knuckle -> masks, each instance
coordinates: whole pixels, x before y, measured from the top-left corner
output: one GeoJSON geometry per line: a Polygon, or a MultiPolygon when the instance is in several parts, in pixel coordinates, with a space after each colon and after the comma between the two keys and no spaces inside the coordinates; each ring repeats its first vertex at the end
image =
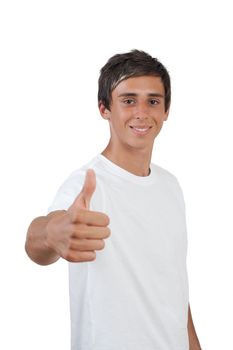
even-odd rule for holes
{"type": "Polygon", "coordinates": [[[63,258],[68,261],[71,262],[76,262],[76,260],[77,262],[76,257],[73,253],[69,252],[67,254],[63,254],[62,257],[63,258]]]}
{"type": "Polygon", "coordinates": [[[81,209],[77,211],[76,216],[76,222],[80,222],[81,223],[85,222],[86,215],[86,211],[85,210],[81,210],[81,209]]]}
{"type": "Polygon", "coordinates": [[[109,225],[110,221],[110,217],[109,219],[108,215],[104,214],[105,224],[106,226],[109,225]]]}
{"type": "Polygon", "coordinates": [[[88,261],[94,261],[96,258],[96,254],[97,253],[93,252],[90,257],[90,260],[88,261]]]}
{"type": "Polygon", "coordinates": [[[98,247],[96,249],[100,250],[104,249],[105,245],[105,244],[104,240],[98,240],[98,247]]]}
{"type": "Polygon", "coordinates": [[[92,261],[96,259],[96,255],[95,251],[89,251],[87,252],[83,252],[82,257],[83,260],[81,261],[92,261]]]}
{"type": "Polygon", "coordinates": [[[81,252],[77,251],[73,252],[74,251],[70,252],[65,256],[63,256],[64,259],[70,262],[81,262],[92,261],[96,259],[96,253],[93,251],[81,252]]]}
{"type": "Polygon", "coordinates": [[[71,236],[74,237],[81,238],[85,237],[86,231],[86,226],[85,224],[81,224],[77,223],[79,224],[73,224],[70,229],[71,236]]]}
{"type": "Polygon", "coordinates": [[[111,231],[109,227],[106,227],[106,238],[110,236],[111,235],[111,231]]]}
{"type": "Polygon", "coordinates": [[[69,236],[72,237],[74,234],[75,236],[76,230],[76,225],[74,224],[70,224],[67,231],[68,231],[69,236]]]}
{"type": "Polygon", "coordinates": [[[108,238],[110,236],[111,232],[109,228],[107,227],[105,227],[101,229],[100,232],[100,238],[108,238]]]}
{"type": "Polygon", "coordinates": [[[72,247],[71,247],[73,250],[81,252],[87,250],[88,248],[88,240],[83,238],[77,238],[79,239],[74,239],[72,243],[72,247]]]}

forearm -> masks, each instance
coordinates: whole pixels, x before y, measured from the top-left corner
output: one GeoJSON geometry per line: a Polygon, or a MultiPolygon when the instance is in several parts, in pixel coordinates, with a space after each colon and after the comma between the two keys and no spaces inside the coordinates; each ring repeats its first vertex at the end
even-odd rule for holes
{"type": "Polygon", "coordinates": [[[59,255],[53,250],[46,245],[46,241],[47,233],[46,229],[49,221],[52,215],[56,215],[57,211],[47,216],[42,216],[37,218],[33,220],[28,229],[25,247],[27,254],[35,263],[42,265],[48,265],[53,263],[59,259],[59,255]]]}
{"type": "Polygon", "coordinates": [[[201,346],[196,333],[192,318],[190,306],[189,304],[188,315],[188,327],[189,345],[189,350],[201,350],[201,346]]]}

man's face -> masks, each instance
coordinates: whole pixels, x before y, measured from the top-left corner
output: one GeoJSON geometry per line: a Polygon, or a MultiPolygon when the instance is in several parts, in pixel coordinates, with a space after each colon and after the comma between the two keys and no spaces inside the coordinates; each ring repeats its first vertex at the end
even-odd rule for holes
{"type": "Polygon", "coordinates": [[[165,114],[164,88],[160,77],[150,76],[142,76],[140,77],[133,77],[123,81],[113,90],[112,95],[111,111],[107,110],[101,103],[99,107],[102,117],[109,120],[111,135],[111,139],[112,145],[120,151],[125,148],[129,149],[130,148],[140,150],[151,151],[155,137],[158,135],[162,127],[164,121],[167,120],[168,114],[168,110],[165,114]]]}

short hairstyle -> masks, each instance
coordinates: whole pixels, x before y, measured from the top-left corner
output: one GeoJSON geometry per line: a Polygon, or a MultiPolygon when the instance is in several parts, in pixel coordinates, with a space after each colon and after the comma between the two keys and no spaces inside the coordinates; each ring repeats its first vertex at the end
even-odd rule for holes
{"type": "Polygon", "coordinates": [[[98,82],[99,87],[98,92],[98,101],[99,105],[102,102],[107,109],[110,110],[112,99],[112,92],[120,82],[127,79],[131,77],[148,76],[153,76],[160,77],[164,87],[165,95],[165,112],[167,111],[170,105],[171,97],[171,86],[169,73],[162,63],[156,58],[154,58],[145,52],[134,49],[129,52],[112,56],[102,68],[100,71],[100,76],[98,82]]]}

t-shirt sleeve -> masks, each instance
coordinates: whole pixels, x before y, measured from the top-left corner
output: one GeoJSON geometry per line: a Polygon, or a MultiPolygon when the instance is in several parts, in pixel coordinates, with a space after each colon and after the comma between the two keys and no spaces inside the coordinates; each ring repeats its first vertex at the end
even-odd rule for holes
{"type": "Polygon", "coordinates": [[[67,210],[81,191],[84,183],[85,177],[85,172],[80,170],[71,174],[65,182],[61,185],[48,209],[48,213],[58,210],[67,210]]]}
{"type": "Polygon", "coordinates": [[[167,176],[168,183],[173,194],[173,195],[176,199],[177,204],[179,207],[183,217],[183,219],[185,230],[186,236],[187,234],[187,230],[186,211],[186,205],[184,196],[182,188],[179,181],[176,176],[170,173],[168,173],[168,178],[167,176]]]}
{"type": "Polygon", "coordinates": [[[176,182],[178,198],[179,203],[183,213],[183,217],[185,230],[185,238],[186,246],[188,241],[187,230],[187,226],[186,209],[186,205],[184,196],[182,188],[179,182],[176,177],[176,182]]]}
{"type": "Polygon", "coordinates": [[[186,214],[186,207],[185,200],[182,188],[178,180],[176,179],[177,186],[178,190],[179,196],[180,205],[182,206],[184,213],[185,216],[186,214]]]}

